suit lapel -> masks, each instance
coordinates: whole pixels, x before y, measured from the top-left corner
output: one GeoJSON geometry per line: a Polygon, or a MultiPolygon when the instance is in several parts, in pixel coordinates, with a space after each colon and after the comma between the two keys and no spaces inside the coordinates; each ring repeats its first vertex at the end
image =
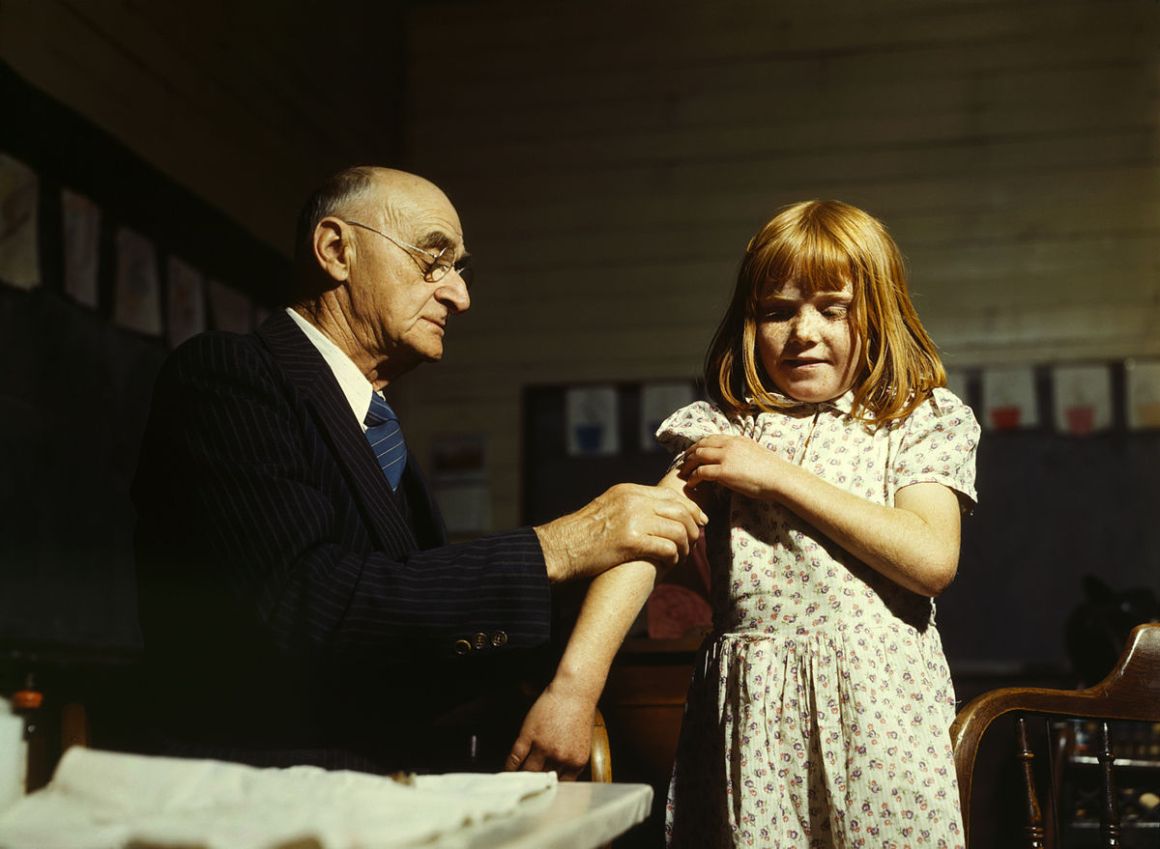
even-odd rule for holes
{"type": "Polygon", "coordinates": [[[351,413],[349,404],[327,364],[315,347],[286,313],[279,309],[256,332],[306,403],[309,412],[333,452],[382,547],[388,550],[396,550],[401,542],[414,549],[417,543],[360,427],[351,413]]]}

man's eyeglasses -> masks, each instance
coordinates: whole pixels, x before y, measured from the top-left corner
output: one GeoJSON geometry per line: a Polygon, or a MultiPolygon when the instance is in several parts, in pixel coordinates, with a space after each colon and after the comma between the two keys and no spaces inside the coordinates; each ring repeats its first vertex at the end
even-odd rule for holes
{"type": "Polygon", "coordinates": [[[437,252],[422,248],[391,236],[365,224],[350,220],[342,219],[348,224],[374,233],[384,238],[405,251],[414,258],[415,253],[421,254],[431,261],[424,271],[424,280],[431,283],[441,282],[449,272],[454,271],[460,276],[466,286],[470,287],[473,280],[473,272],[470,255],[466,255],[459,260],[454,262],[444,257],[448,250],[446,247],[437,252]]]}

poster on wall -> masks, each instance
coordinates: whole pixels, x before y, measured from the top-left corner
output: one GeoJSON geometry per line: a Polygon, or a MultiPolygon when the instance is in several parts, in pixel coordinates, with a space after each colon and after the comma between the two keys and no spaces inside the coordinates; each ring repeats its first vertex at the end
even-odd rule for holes
{"type": "Polygon", "coordinates": [[[39,180],[34,171],[16,159],[0,154],[0,282],[26,290],[37,287],[41,283],[38,248],[38,214],[39,180]]]}
{"type": "Polygon", "coordinates": [[[205,284],[203,275],[182,260],[171,256],[168,261],[167,274],[167,334],[170,347],[176,347],[189,338],[205,330],[206,322],[205,295],[205,284]]]}
{"type": "Polygon", "coordinates": [[[988,368],[982,372],[982,395],[984,426],[991,430],[1011,430],[1036,427],[1039,423],[1035,386],[1034,369],[1029,366],[988,368]]]}
{"type": "Polygon", "coordinates": [[[432,490],[449,534],[478,534],[491,530],[491,494],[485,464],[485,439],[482,433],[467,434],[445,434],[437,436],[433,445],[430,465],[432,490]]]}
{"type": "Polygon", "coordinates": [[[1129,359],[1125,364],[1125,375],[1126,416],[1128,427],[1134,430],[1155,429],[1160,428],[1160,360],[1129,359]]]}
{"type": "Polygon", "coordinates": [[[1054,418],[1057,431],[1075,436],[1084,436],[1110,429],[1113,421],[1111,371],[1106,364],[1056,366],[1052,372],[1054,393],[1054,418]]]}
{"type": "Polygon", "coordinates": [[[644,384],[641,389],[640,414],[640,448],[645,451],[658,451],[662,450],[656,439],[655,435],[662,422],[676,410],[695,401],[695,391],[691,381],[670,381],[644,384]]]}
{"type": "Polygon", "coordinates": [[[100,209],[91,199],[64,188],[61,195],[64,263],[64,291],[78,303],[95,309],[99,303],[98,275],[99,265],[100,209]]]}
{"type": "Polygon", "coordinates": [[[160,287],[158,275],[156,251],[151,241],[130,228],[120,227],[116,237],[116,274],[113,313],[114,322],[121,327],[150,335],[160,336],[163,330],[161,308],[160,287]]]}
{"type": "Polygon", "coordinates": [[[210,280],[208,286],[209,299],[214,329],[242,334],[249,333],[252,328],[252,317],[253,313],[251,301],[246,295],[216,280],[210,280]]]}
{"type": "Polygon", "coordinates": [[[569,456],[596,456],[617,454],[619,450],[618,415],[618,402],[616,389],[612,386],[572,387],[566,391],[565,408],[568,452],[569,456]]]}

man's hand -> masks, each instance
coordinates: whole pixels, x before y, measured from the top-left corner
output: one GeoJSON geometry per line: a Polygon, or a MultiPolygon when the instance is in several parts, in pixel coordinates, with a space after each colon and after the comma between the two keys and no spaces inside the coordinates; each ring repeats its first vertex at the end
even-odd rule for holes
{"type": "Polygon", "coordinates": [[[593,576],[621,563],[638,560],[648,560],[663,566],[674,565],[686,556],[708,518],[697,504],[681,493],[667,487],[620,484],[611,488],[576,512],[535,528],[543,548],[549,579],[554,582],[593,576]]]}
{"type": "Polygon", "coordinates": [[[566,693],[554,681],[539,697],[527,715],[505,764],[505,770],[545,771],[555,770],[561,780],[570,781],[575,779],[589,761],[596,703],[582,694],[566,693]]]}

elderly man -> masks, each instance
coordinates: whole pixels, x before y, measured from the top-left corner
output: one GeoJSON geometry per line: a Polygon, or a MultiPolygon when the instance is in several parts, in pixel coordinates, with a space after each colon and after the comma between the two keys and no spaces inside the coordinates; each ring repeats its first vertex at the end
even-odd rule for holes
{"type": "MultiPolygon", "coordinates": [[[[615,486],[577,512],[542,525],[450,545],[396,417],[381,392],[419,364],[441,359],[450,320],[469,308],[470,263],[456,211],[440,189],[420,177],[388,169],[360,167],[337,174],[310,199],[299,221],[294,300],[251,336],[205,333],[175,351],[159,376],[133,494],[139,517],[136,537],[142,622],[162,751],[269,765],[309,764],[370,770],[454,767],[457,739],[440,729],[440,719],[506,676],[507,659],[548,641],[550,583],[597,575],[627,560],[669,564],[684,556],[706,518],[695,504],[670,490],[632,485],[615,486]]],[[[588,745],[550,739],[557,733],[573,739],[595,695],[574,699],[557,683],[529,715],[510,766],[575,768],[588,745]]]]}

